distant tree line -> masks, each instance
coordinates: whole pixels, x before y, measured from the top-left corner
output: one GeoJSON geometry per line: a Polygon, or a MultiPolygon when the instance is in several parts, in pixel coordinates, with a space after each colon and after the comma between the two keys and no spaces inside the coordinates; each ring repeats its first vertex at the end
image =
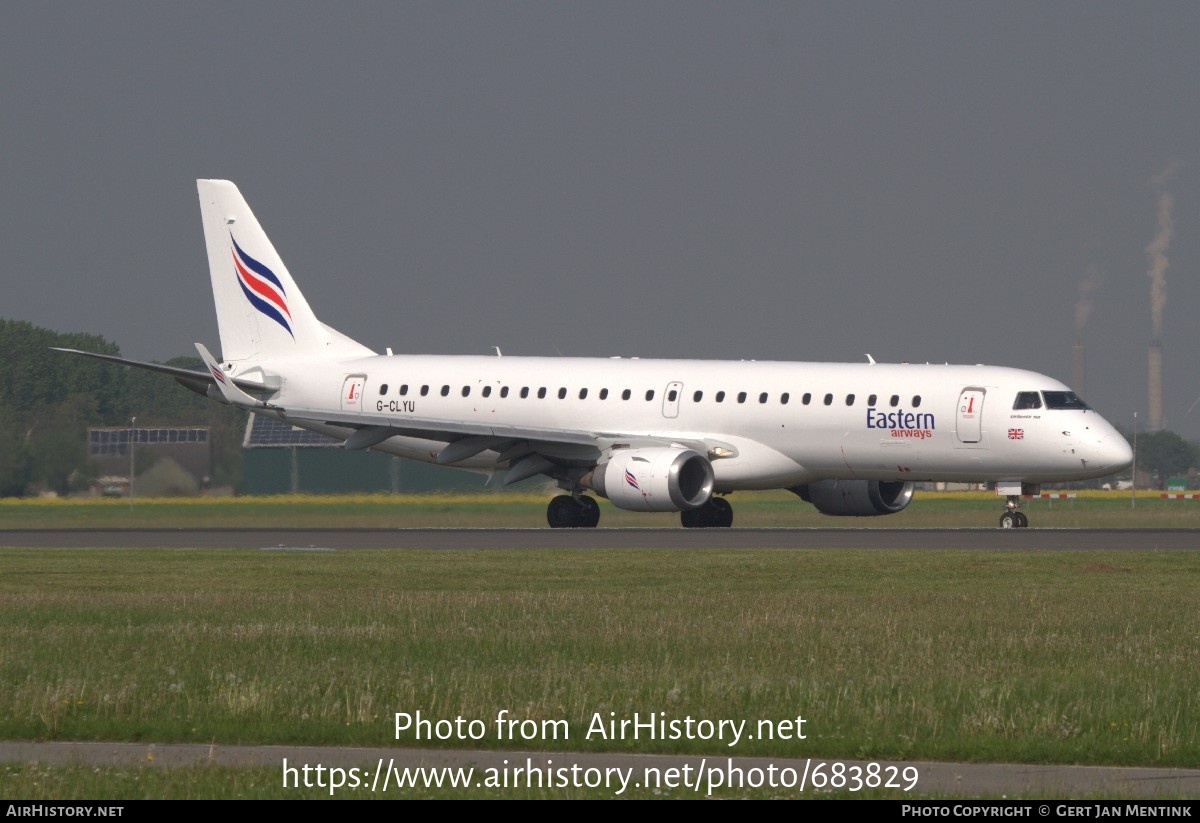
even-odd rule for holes
{"type": "MultiPolygon", "coordinates": [[[[48,491],[64,493],[85,488],[96,476],[96,469],[88,460],[86,438],[87,427],[128,425],[134,415],[139,426],[209,426],[212,430],[215,485],[238,485],[241,468],[241,439],[245,421],[244,412],[213,402],[186,389],[165,376],[52,351],[50,347],[65,347],[119,356],[119,347],[99,336],[77,333],[58,333],[24,322],[0,318],[0,496],[16,496],[48,491]]],[[[185,367],[202,367],[196,358],[175,358],[167,363],[185,367]]]]}
{"type": "Polygon", "coordinates": [[[1163,430],[1155,432],[1143,432],[1137,434],[1136,439],[1130,434],[1126,433],[1126,438],[1135,448],[1136,470],[1140,473],[1145,472],[1150,474],[1152,488],[1165,489],[1168,478],[1186,476],[1190,470],[1200,465],[1200,446],[1171,431],[1163,430]]]}

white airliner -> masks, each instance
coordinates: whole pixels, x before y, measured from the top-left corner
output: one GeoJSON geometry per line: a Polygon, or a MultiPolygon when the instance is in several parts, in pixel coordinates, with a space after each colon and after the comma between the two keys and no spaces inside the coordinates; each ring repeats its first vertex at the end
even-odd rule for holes
{"type": "Polygon", "coordinates": [[[898,513],[909,504],[916,481],[994,482],[1007,500],[999,525],[1009,528],[1028,525],[1019,501],[1044,483],[1101,477],[1129,467],[1133,455],[1124,437],[1059,381],[1034,372],[989,366],[846,363],[758,362],[475,356],[380,355],[319,321],[237,188],[229,181],[199,180],[198,187],[223,357],[220,363],[198,343],[208,373],[83,352],[74,352],[164,373],[213,398],[342,440],[345,446],[490,474],[504,485],[545,474],[566,493],[550,500],[547,519],[552,527],[594,527],[601,511],[590,490],[620,508],[638,511],[679,511],[684,527],[731,526],[734,514],[725,496],[737,490],[788,489],[826,514],[858,516],[898,513]]]}

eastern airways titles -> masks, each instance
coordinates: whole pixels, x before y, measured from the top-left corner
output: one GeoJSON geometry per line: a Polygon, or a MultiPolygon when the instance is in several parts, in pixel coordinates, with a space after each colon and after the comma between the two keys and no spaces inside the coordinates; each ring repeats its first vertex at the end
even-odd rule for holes
{"type": "Polygon", "coordinates": [[[890,429],[893,438],[913,438],[922,439],[931,438],[936,427],[934,413],[924,413],[912,412],[900,409],[888,413],[869,407],[866,411],[866,429],[890,429]]]}

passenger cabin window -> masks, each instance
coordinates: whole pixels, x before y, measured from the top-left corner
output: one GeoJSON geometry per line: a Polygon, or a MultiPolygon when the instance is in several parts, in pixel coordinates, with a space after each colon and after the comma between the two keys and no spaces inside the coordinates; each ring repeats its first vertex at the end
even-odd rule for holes
{"type": "Polygon", "coordinates": [[[492,389],[490,385],[483,387],[482,392],[483,397],[490,397],[492,389]]]}
{"type": "Polygon", "coordinates": [[[891,395],[889,402],[890,407],[897,407],[899,403],[899,395],[891,395]]]}
{"type": "Polygon", "coordinates": [[[625,389],[622,393],[622,399],[628,401],[631,397],[631,389],[625,389]]]}
{"type": "Polygon", "coordinates": [[[507,398],[509,391],[509,386],[503,386],[500,391],[500,398],[507,398]]]}
{"type": "Polygon", "coordinates": [[[760,404],[765,404],[768,400],[768,393],[764,392],[759,394],[759,400],[760,404]]]}
{"type": "Polygon", "coordinates": [[[715,401],[718,403],[722,403],[725,397],[725,391],[718,391],[715,396],[715,401]]]}
{"type": "Polygon", "coordinates": [[[1053,410],[1069,409],[1082,410],[1088,410],[1091,408],[1073,392],[1069,391],[1045,391],[1043,394],[1047,408],[1053,410]]]}
{"type": "Polygon", "coordinates": [[[384,383],[386,384],[381,384],[379,391],[380,396],[383,396],[387,394],[388,384],[384,383]]]}
{"type": "Polygon", "coordinates": [[[470,387],[468,386],[463,386],[462,391],[462,396],[464,397],[468,397],[470,393],[470,387]]]}
{"type": "Polygon", "coordinates": [[[544,399],[547,393],[547,389],[544,387],[539,387],[537,394],[538,399],[544,399]]]}
{"type": "Polygon", "coordinates": [[[654,390],[648,390],[645,395],[646,401],[652,401],[654,397],[654,390]]]}
{"type": "Polygon", "coordinates": [[[450,387],[447,385],[443,385],[440,392],[442,396],[448,396],[450,387]]]}
{"type": "Polygon", "coordinates": [[[674,402],[677,398],[678,394],[675,389],[671,389],[668,393],[668,397],[667,398],[668,402],[674,402]]]}
{"type": "Polygon", "coordinates": [[[599,393],[599,399],[603,400],[607,399],[609,392],[608,388],[602,388],[599,393]]]}
{"type": "Polygon", "coordinates": [[[422,385],[420,392],[420,396],[427,396],[429,389],[429,385],[422,385]]]}
{"type": "Polygon", "coordinates": [[[565,387],[561,387],[558,392],[558,399],[565,399],[567,394],[567,390],[565,387]]]}
{"type": "Polygon", "coordinates": [[[737,403],[744,403],[747,397],[747,393],[743,391],[738,393],[737,398],[737,403]]]}
{"type": "Polygon", "coordinates": [[[812,397],[811,393],[804,393],[802,397],[802,405],[809,405],[811,401],[812,397]]]}
{"type": "Polygon", "coordinates": [[[845,402],[847,406],[852,406],[855,401],[855,394],[848,394],[846,397],[845,402]]]}
{"type": "Polygon", "coordinates": [[[1041,396],[1039,392],[1033,391],[1018,392],[1013,405],[1013,410],[1023,410],[1040,409],[1042,406],[1041,396]]]}
{"type": "Polygon", "coordinates": [[[522,387],[520,391],[520,399],[524,399],[528,398],[529,394],[529,387],[522,387]]]}
{"type": "Polygon", "coordinates": [[[695,391],[693,397],[693,402],[697,403],[701,401],[703,396],[702,391],[695,391]]]}
{"type": "Polygon", "coordinates": [[[827,393],[824,397],[824,405],[829,406],[833,403],[833,396],[831,393],[827,393]]]}
{"type": "Polygon", "coordinates": [[[786,392],[781,394],[780,401],[781,405],[787,405],[790,398],[790,394],[786,392]]]}
{"type": "Polygon", "coordinates": [[[912,407],[916,408],[920,407],[921,403],[921,396],[917,395],[912,398],[912,407]]]}
{"type": "Polygon", "coordinates": [[[875,407],[877,400],[877,395],[871,394],[868,398],[867,403],[869,407],[875,407]]]}
{"type": "Polygon", "coordinates": [[[399,391],[399,396],[406,396],[408,392],[408,384],[401,384],[399,391]]]}
{"type": "Polygon", "coordinates": [[[581,388],[579,392],[579,399],[586,399],[588,394],[588,388],[581,388]]]}

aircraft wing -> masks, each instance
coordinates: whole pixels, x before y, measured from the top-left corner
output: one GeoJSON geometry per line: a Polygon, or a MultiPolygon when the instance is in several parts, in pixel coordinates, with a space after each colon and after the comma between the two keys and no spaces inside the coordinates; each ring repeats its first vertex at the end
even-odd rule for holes
{"type": "MultiPolygon", "coordinates": [[[[218,383],[210,354],[202,347],[198,349],[209,368],[206,372],[67,348],[51,347],[55,350],[169,375],[188,388],[204,395],[214,386],[231,404],[254,411],[267,411],[289,421],[317,423],[355,429],[343,444],[347,450],[367,449],[395,436],[407,437],[447,443],[437,455],[437,463],[450,466],[488,451],[497,452],[496,467],[509,466],[503,483],[510,484],[544,472],[558,465],[594,465],[612,445],[622,444],[632,448],[682,446],[714,458],[735,456],[738,450],[730,444],[694,433],[591,431],[390,415],[385,413],[360,412],[261,405],[262,401],[218,383]]],[[[238,389],[261,392],[275,388],[258,382],[228,378],[238,389]]]]}
{"type": "Polygon", "coordinates": [[[736,448],[727,443],[692,433],[672,433],[603,432],[414,417],[397,417],[384,413],[339,411],[288,407],[273,409],[285,420],[355,428],[343,446],[351,450],[368,448],[396,435],[448,443],[437,455],[437,464],[451,465],[489,451],[497,452],[496,464],[510,466],[503,482],[507,484],[541,473],[557,464],[591,465],[600,460],[606,450],[619,443],[632,447],[683,446],[714,458],[736,456],[736,448]]]}

